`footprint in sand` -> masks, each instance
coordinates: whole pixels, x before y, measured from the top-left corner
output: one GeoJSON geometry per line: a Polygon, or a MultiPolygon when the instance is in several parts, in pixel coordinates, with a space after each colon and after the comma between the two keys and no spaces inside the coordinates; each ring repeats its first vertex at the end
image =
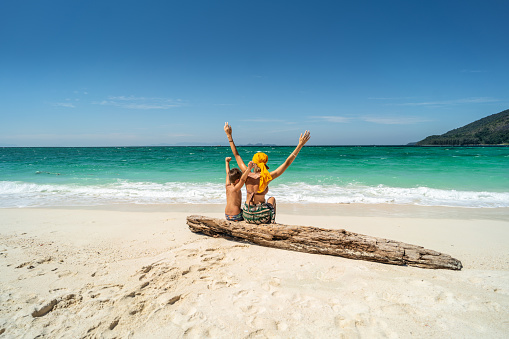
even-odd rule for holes
{"type": "Polygon", "coordinates": [[[107,284],[105,285],[101,285],[95,286],[86,291],[86,295],[92,299],[96,299],[100,301],[108,301],[116,297],[122,289],[124,285],[118,284],[107,284]]]}
{"type": "MultiPolygon", "coordinates": [[[[187,330],[199,325],[203,324],[208,318],[201,312],[200,312],[195,308],[191,308],[186,313],[181,310],[176,311],[171,315],[170,319],[174,324],[187,331],[187,330]]],[[[203,326],[198,326],[201,327],[203,326]]]]}
{"type": "Polygon", "coordinates": [[[78,274],[76,272],[72,272],[68,270],[63,270],[65,271],[61,271],[57,273],[58,278],[61,278],[73,275],[74,275],[78,274]]]}
{"type": "Polygon", "coordinates": [[[26,262],[22,263],[15,267],[17,269],[25,267],[32,264],[30,263],[32,262],[26,262]]]}
{"type": "Polygon", "coordinates": [[[74,294],[70,294],[65,296],[53,299],[52,300],[34,308],[33,312],[31,313],[32,317],[36,318],[44,316],[55,309],[67,308],[77,303],[81,302],[82,298],[81,296],[77,296],[74,294]]]}
{"type": "Polygon", "coordinates": [[[176,303],[177,302],[182,299],[182,295],[176,295],[178,296],[171,297],[167,302],[168,305],[172,305],[176,303]]]}
{"type": "Polygon", "coordinates": [[[188,339],[197,338],[195,339],[210,338],[220,338],[225,337],[225,334],[220,330],[216,327],[210,327],[206,329],[203,329],[197,326],[192,326],[185,330],[185,331],[182,337],[188,339]]]}
{"type": "Polygon", "coordinates": [[[266,312],[266,308],[255,305],[248,305],[246,306],[242,306],[239,308],[243,311],[242,312],[248,315],[256,315],[261,314],[266,312]]]}
{"type": "Polygon", "coordinates": [[[53,310],[53,308],[57,305],[58,301],[57,299],[52,299],[52,300],[40,306],[36,307],[35,308],[33,312],[31,313],[32,317],[36,318],[37,317],[41,317],[47,314],[53,310]]]}
{"type": "Polygon", "coordinates": [[[343,315],[339,315],[334,318],[334,324],[337,328],[342,330],[346,337],[361,337],[361,332],[360,334],[359,328],[366,325],[363,319],[361,314],[355,314],[357,315],[349,316],[343,315]]]}
{"type": "Polygon", "coordinates": [[[203,258],[200,260],[204,263],[205,263],[210,266],[218,264],[222,261],[223,261],[225,257],[224,253],[209,253],[211,252],[203,254],[199,257],[203,258]]]}
{"type": "Polygon", "coordinates": [[[283,332],[288,330],[289,326],[285,321],[278,321],[280,322],[276,322],[277,329],[278,331],[282,331],[283,332]]]}
{"type": "Polygon", "coordinates": [[[221,281],[211,280],[213,281],[209,284],[207,286],[208,289],[215,290],[221,288],[228,287],[228,282],[226,281],[221,281]]]}
{"type": "Polygon", "coordinates": [[[255,317],[250,317],[246,323],[249,326],[256,329],[273,330],[278,330],[278,326],[277,322],[273,320],[268,317],[260,316],[253,316],[255,317]]]}
{"type": "Polygon", "coordinates": [[[160,309],[170,305],[170,306],[176,303],[181,299],[183,298],[181,295],[175,296],[173,294],[166,292],[164,292],[160,294],[149,298],[149,300],[153,300],[153,305],[157,305],[157,309],[160,309]]]}
{"type": "Polygon", "coordinates": [[[340,300],[335,298],[333,298],[329,304],[329,305],[335,313],[340,313],[342,309],[343,308],[340,300]]]}
{"type": "Polygon", "coordinates": [[[278,291],[281,284],[281,280],[279,278],[275,277],[271,277],[268,281],[263,283],[262,286],[262,288],[270,293],[273,293],[278,291]]]}
{"type": "Polygon", "coordinates": [[[458,301],[456,297],[453,293],[449,292],[446,292],[442,291],[434,298],[435,302],[449,304],[449,305],[456,304],[458,301]]]}
{"type": "Polygon", "coordinates": [[[321,304],[316,298],[298,293],[294,295],[292,299],[293,303],[305,308],[314,308],[319,307],[322,305],[321,304]]]}
{"type": "Polygon", "coordinates": [[[111,322],[109,326],[109,330],[113,330],[119,323],[120,322],[120,318],[118,317],[116,318],[111,322]]]}
{"type": "Polygon", "coordinates": [[[108,268],[109,267],[105,265],[95,270],[91,275],[91,277],[96,277],[105,276],[109,274],[108,268]]]}
{"type": "Polygon", "coordinates": [[[241,290],[239,291],[235,293],[234,292],[234,297],[238,297],[237,298],[241,297],[245,297],[249,295],[249,292],[246,290],[241,290]]]}
{"type": "Polygon", "coordinates": [[[77,295],[72,293],[65,296],[61,298],[55,307],[55,309],[60,309],[69,308],[74,306],[82,302],[83,298],[81,295],[77,295]]]}
{"type": "Polygon", "coordinates": [[[185,249],[179,251],[176,256],[179,257],[185,257],[189,258],[196,257],[200,252],[199,250],[195,249],[185,249]]]}
{"type": "Polygon", "coordinates": [[[389,329],[387,323],[370,315],[369,313],[353,313],[345,312],[345,313],[338,315],[334,318],[334,325],[344,333],[345,337],[353,337],[368,338],[372,337],[389,338],[396,338],[398,337],[397,333],[389,329]]]}
{"type": "Polygon", "coordinates": [[[140,302],[136,304],[135,304],[131,307],[130,308],[129,315],[134,315],[138,313],[141,313],[145,307],[145,302],[140,302]]]}

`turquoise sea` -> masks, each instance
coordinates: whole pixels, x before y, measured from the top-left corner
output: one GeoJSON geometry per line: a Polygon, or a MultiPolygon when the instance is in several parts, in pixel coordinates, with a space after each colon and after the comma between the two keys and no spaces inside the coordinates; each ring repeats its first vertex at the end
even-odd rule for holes
{"type": "MultiPolygon", "coordinates": [[[[270,184],[270,192],[280,203],[352,203],[375,204],[379,203],[433,206],[453,206],[481,208],[509,207],[509,147],[389,147],[305,146],[289,169],[270,184]]],[[[232,155],[229,147],[113,147],[91,148],[0,148],[0,207],[67,206],[84,206],[131,203],[140,204],[198,204],[202,203],[223,204],[225,200],[224,185],[225,179],[224,158],[232,155]]],[[[256,151],[268,153],[270,169],[276,169],[295,147],[239,147],[240,154],[247,163],[256,151]]],[[[237,166],[233,159],[232,166],[237,166]]]]}

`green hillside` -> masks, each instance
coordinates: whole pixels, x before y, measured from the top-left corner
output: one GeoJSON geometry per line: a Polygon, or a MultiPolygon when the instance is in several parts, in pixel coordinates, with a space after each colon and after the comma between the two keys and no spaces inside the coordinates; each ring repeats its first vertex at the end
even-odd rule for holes
{"type": "Polygon", "coordinates": [[[419,146],[436,145],[442,145],[447,146],[452,145],[456,146],[467,145],[488,145],[509,144],[509,109],[483,118],[460,128],[455,129],[441,135],[436,135],[430,136],[415,144],[419,146]]]}

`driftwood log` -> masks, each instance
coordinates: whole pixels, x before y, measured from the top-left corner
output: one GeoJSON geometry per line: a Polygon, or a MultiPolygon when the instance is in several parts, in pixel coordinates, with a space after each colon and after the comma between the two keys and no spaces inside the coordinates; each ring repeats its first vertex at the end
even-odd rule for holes
{"type": "Polygon", "coordinates": [[[191,231],[211,236],[244,241],[264,246],[303,252],[339,256],[352,259],[372,261],[381,263],[432,269],[442,269],[461,270],[462,266],[460,261],[448,255],[418,246],[381,238],[359,234],[340,229],[328,229],[305,226],[297,226],[278,224],[263,224],[257,225],[244,222],[236,222],[196,215],[187,216],[187,223],[191,231]]]}

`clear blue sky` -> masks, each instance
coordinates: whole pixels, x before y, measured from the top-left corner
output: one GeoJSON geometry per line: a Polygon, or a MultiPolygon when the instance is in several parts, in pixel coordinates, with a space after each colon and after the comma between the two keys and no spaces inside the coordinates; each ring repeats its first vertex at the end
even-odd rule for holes
{"type": "Polygon", "coordinates": [[[447,131],[509,108],[509,50],[508,1],[241,1],[138,1],[6,0],[0,3],[0,145],[35,146],[91,146],[175,144],[227,144],[223,129],[224,121],[231,122],[236,143],[296,144],[299,134],[308,128],[311,132],[311,145],[404,144],[447,131]]]}

